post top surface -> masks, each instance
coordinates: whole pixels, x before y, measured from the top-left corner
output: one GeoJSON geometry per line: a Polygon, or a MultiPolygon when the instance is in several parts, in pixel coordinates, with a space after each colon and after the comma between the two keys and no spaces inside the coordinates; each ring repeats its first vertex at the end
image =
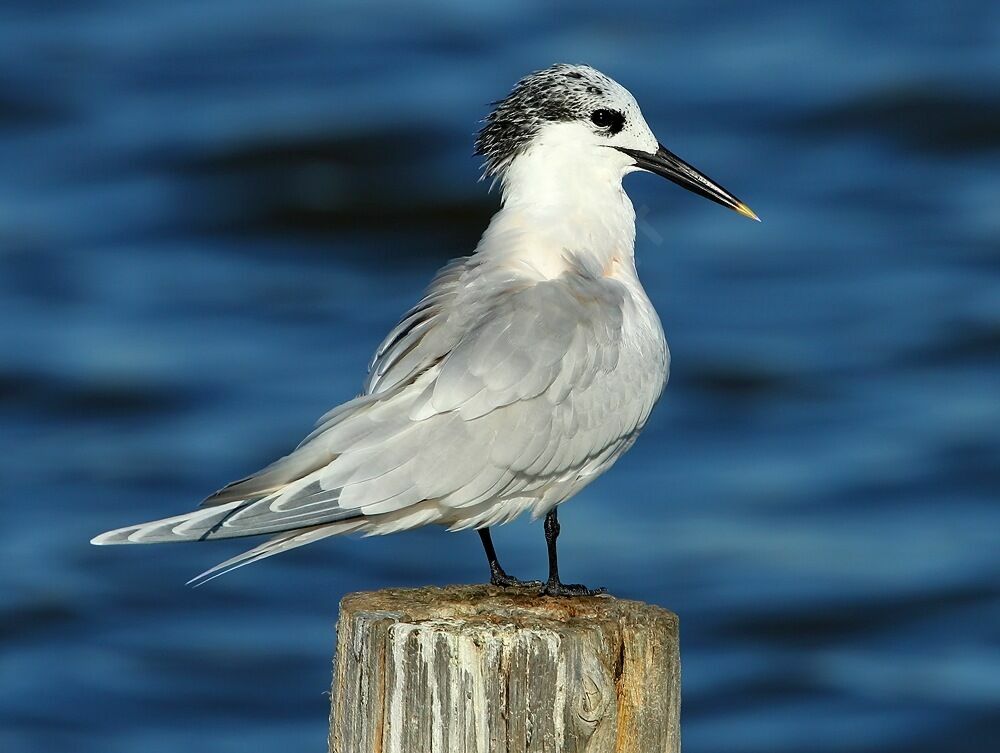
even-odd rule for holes
{"type": "Polygon", "coordinates": [[[568,598],[539,596],[536,588],[499,588],[487,585],[452,585],[454,586],[393,589],[348,594],[341,602],[341,614],[348,612],[383,613],[406,622],[420,622],[442,620],[480,623],[513,624],[526,627],[566,627],[603,622],[634,622],[657,623],[659,628],[675,632],[679,621],[676,615],[660,607],[637,601],[620,599],[608,595],[568,598]]]}

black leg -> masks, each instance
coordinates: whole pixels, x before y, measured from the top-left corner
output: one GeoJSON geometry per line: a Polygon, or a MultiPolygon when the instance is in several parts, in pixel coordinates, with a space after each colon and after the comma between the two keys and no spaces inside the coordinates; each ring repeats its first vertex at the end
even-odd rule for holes
{"type": "Polygon", "coordinates": [[[542,588],[541,595],[560,596],[592,596],[606,593],[606,588],[591,589],[579,584],[564,584],[559,579],[556,542],[560,532],[560,526],[557,516],[556,508],[552,508],[546,516],[544,523],[544,529],[548,552],[549,572],[548,580],[542,588]]]}
{"type": "Polygon", "coordinates": [[[497,556],[488,527],[478,530],[489,564],[491,574],[490,583],[495,586],[503,587],[522,586],[538,586],[542,584],[538,581],[523,581],[507,574],[500,565],[497,556]]]}

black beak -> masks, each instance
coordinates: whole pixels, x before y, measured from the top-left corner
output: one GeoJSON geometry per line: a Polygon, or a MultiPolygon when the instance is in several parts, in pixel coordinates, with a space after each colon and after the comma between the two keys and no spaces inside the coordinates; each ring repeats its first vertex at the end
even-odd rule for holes
{"type": "Polygon", "coordinates": [[[637,167],[659,175],[691,191],[737,212],[749,218],[759,222],[759,218],[746,204],[702,173],[675,155],[660,144],[658,150],[653,153],[619,147],[613,147],[633,158],[637,167]]]}

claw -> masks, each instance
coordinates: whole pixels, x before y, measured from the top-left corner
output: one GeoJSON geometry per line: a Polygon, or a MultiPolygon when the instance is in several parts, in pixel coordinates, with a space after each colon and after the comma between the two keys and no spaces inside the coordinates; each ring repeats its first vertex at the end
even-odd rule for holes
{"type": "Polygon", "coordinates": [[[493,573],[490,580],[491,585],[502,588],[519,587],[538,587],[543,585],[541,581],[535,580],[522,580],[507,574],[501,571],[493,573]]]}
{"type": "Polygon", "coordinates": [[[541,588],[540,595],[545,596],[563,597],[586,596],[595,596],[607,593],[607,589],[603,587],[592,589],[580,584],[566,584],[559,582],[548,581],[541,588]]]}

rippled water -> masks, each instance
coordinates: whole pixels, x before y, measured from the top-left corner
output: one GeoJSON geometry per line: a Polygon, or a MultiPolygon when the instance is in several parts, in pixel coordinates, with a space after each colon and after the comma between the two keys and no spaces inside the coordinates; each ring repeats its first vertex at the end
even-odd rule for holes
{"type": "MultiPolygon", "coordinates": [[[[470,251],[496,204],[469,155],[476,122],[522,73],[558,60],[589,61],[630,86],[662,141],[745,198],[765,220],[758,226],[645,175],[627,180],[640,216],[639,269],[664,322],[674,355],[672,381],[643,438],[615,469],[564,508],[561,547],[567,576],[670,607],[683,618],[685,750],[735,753],[992,751],[1000,749],[1000,555],[1000,380],[1000,7],[995,3],[592,3],[555,6],[448,3],[388,10],[326,1],[71,2],[9,3],[0,13],[0,465],[5,486],[0,582],[0,751],[323,750],[336,601],[355,589],[481,580],[486,572],[476,536],[427,530],[380,539],[330,541],[254,566],[193,591],[183,581],[238,550],[241,544],[95,549],[86,540],[105,528],[182,511],[222,484],[289,450],[323,411],[358,391],[369,353],[442,262],[470,251]]],[[[498,548],[512,572],[541,574],[544,566],[541,528],[522,521],[497,532],[498,548]]]]}

